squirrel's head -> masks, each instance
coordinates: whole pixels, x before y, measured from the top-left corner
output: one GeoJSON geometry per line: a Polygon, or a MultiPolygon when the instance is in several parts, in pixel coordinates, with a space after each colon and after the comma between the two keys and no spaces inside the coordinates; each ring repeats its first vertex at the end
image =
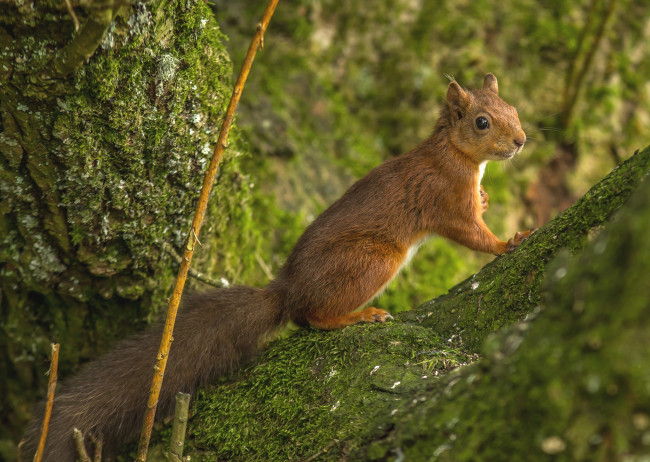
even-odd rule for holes
{"type": "Polygon", "coordinates": [[[463,90],[457,82],[453,81],[449,85],[446,97],[446,109],[441,117],[447,118],[446,124],[449,128],[449,140],[452,145],[477,163],[489,160],[502,160],[511,158],[521,150],[526,140],[526,136],[521,126],[516,109],[501,99],[498,95],[498,83],[496,78],[493,74],[489,73],[485,76],[483,88],[469,91],[463,90]]]}

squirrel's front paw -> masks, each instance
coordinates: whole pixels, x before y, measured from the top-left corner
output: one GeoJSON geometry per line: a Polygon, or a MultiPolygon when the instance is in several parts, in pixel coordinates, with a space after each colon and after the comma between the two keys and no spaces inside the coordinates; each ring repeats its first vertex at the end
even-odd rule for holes
{"type": "Polygon", "coordinates": [[[514,237],[508,240],[506,248],[506,252],[511,252],[519,245],[524,241],[533,233],[537,230],[536,229],[528,230],[527,231],[517,232],[514,237]]]}
{"type": "Polygon", "coordinates": [[[489,195],[486,193],[481,184],[480,189],[480,194],[481,202],[482,212],[485,212],[488,208],[489,195]]]}

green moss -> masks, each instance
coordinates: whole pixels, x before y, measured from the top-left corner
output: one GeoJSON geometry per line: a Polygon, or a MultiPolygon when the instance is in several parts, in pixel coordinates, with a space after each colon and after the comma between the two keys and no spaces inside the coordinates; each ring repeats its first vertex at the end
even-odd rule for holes
{"type": "MultiPolygon", "coordinates": [[[[334,454],[352,450],[369,430],[367,423],[398,404],[410,399],[410,393],[423,382],[435,380],[436,371],[426,362],[432,353],[444,350],[443,342],[418,326],[395,322],[389,325],[355,326],[335,334],[311,330],[301,330],[282,340],[282,348],[272,347],[254,368],[243,371],[234,383],[227,381],[200,396],[194,410],[197,417],[192,420],[190,432],[196,452],[192,456],[204,461],[222,457],[231,460],[291,460],[316,454],[324,447],[334,454]]],[[[458,363],[467,361],[467,356],[459,353],[450,353],[458,363]]]]}

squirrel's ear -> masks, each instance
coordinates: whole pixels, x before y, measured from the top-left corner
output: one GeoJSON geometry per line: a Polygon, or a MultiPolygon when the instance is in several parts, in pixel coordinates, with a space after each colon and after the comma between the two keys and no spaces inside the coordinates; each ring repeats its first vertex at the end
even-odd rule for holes
{"type": "Polygon", "coordinates": [[[458,119],[462,118],[464,110],[468,103],[468,97],[467,93],[463,90],[457,82],[453,81],[449,84],[446,96],[446,101],[448,106],[450,110],[454,115],[458,114],[458,119]]]}
{"type": "Polygon", "coordinates": [[[487,73],[484,79],[484,84],[483,88],[484,90],[488,90],[498,95],[498,83],[497,78],[491,73],[487,73]]]}

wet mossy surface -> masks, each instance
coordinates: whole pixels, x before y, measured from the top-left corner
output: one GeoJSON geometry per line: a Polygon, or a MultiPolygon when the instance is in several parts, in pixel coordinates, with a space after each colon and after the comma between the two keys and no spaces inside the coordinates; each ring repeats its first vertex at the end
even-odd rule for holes
{"type": "MultiPolygon", "coordinates": [[[[650,184],[644,180],[650,170],[650,148],[638,153],[598,184],[571,209],[541,230],[527,246],[545,249],[556,258],[537,258],[540,281],[522,293],[507,294],[507,286],[483,299],[482,308],[490,322],[463,324],[463,334],[452,338],[436,332],[435,309],[439,302],[465,295],[453,293],[384,324],[360,325],[334,332],[299,330],[273,343],[255,365],[201,393],[194,404],[190,430],[189,452],[194,460],[420,460],[444,461],[569,460],[589,461],[634,460],[650,452],[650,359],[647,333],[650,305],[646,277],[650,262],[650,247],[646,241],[649,218],[650,184]],[[566,244],[555,248],[556,234],[564,229],[566,244]],[[508,315],[503,312],[518,301],[521,309],[508,315]],[[627,205],[628,197],[640,188],[627,205]]],[[[533,253],[524,246],[501,260],[516,268],[525,268],[533,253]]],[[[465,284],[482,283],[493,276],[489,266],[465,284]]]]}

